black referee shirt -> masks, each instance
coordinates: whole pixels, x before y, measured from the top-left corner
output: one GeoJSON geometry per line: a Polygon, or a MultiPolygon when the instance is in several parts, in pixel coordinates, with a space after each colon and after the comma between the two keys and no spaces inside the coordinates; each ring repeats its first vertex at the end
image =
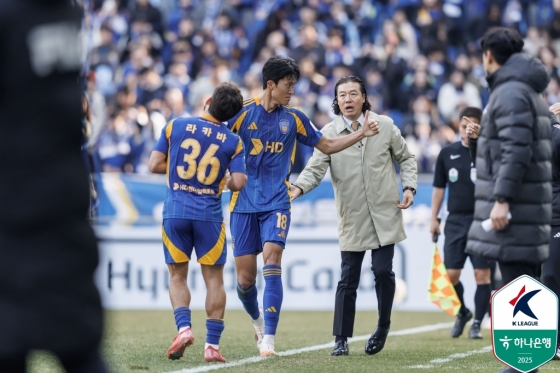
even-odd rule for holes
{"type": "Polygon", "coordinates": [[[436,164],[433,186],[440,188],[445,188],[447,184],[449,188],[448,195],[448,209],[449,213],[473,214],[475,202],[474,196],[476,176],[476,171],[470,157],[469,149],[459,141],[443,148],[438,156],[436,164]]]}

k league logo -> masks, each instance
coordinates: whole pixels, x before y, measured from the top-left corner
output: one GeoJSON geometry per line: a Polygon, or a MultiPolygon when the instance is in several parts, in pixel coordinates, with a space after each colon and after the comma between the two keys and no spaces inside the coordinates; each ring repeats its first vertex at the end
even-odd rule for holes
{"type": "Polygon", "coordinates": [[[492,338],[494,355],[500,361],[521,372],[529,372],[548,362],[555,355],[557,342],[557,319],[558,299],[552,291],[530,276],[522,275],[497,291],[492,297],[491,303],[492,311],[492,338]]]}
{"type": "MultiPolygon", "coordinates": [[[[538,293],[543,289],[539,289],[535,290],[525,293],[526,289],[526,286],[523,286],[516,297],[509,302],[514,307],[513,312],[513,318],[520,312],[533,319],[538,320],[530,306],[528,302],[538,293]]],[[[515,326],[516,321],[512,321],[512,326],[515,326]]],[[[538,326],[538,322],[534,322],[534,326],[538,326]]]]}

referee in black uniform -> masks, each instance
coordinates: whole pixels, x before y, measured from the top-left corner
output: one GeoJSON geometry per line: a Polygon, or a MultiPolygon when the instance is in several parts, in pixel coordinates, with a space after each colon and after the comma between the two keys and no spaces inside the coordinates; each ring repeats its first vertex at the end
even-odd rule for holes
{"type": "MultiPolygon", "coordinates": [[[[471,160],[468,145],[468,137],[466,132],[468,121],[462,117],[468,118],[479,125],[482,114],[480,108],[468,107],[461,112],[460,133],[461,141],[452,144],[442,149],[437,159],[433,184],[432,205],[432,214],[430,231],[434,239],[436,234],[440,234],[438,215],[444,198],[445,188],[449,186],[448,207],[449,214],[445,226],[444,264],[462,305],[454,325],[451,331],[451,337],[456,338],[461,335],[466,324],[473,316],[472,312],[465,307],[463,297],[464,289],[460,279],[461,272],[468,255],[465,251],[468,232],[473,220],[475,201],[474,197],[476,176],[476,170],[471,160]]],[[[491,293],[491,268],[492,262],[482,257],[470,255],[470,259],[474,270],[477,287],[475,295],[475,319],[469,332],[469,339],[482,339],[480,328],[481,321],[488,310],[491,293]]]]}

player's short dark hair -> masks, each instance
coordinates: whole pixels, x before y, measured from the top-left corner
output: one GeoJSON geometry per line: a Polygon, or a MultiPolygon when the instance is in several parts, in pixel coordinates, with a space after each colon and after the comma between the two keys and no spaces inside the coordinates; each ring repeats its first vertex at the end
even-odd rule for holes
{"type": "Polygon", "coordinates": [[[217,86],[212,96],[208,111],[210,115],[211,115],[219,121],[222,122],[226,121],[234,117],[243,107],[243,97],[238,86],[232,83],[224,82],[217,86]]]}
{"type": "Polygon", "coordinates": [[[364,95],[365,99],[364,103],[362,107],[362,113],[365,113],[366,111],[371,109],[371,105],[368,100],[367,96],[367,92],[365,86],[363,82],[358,76],[348,75],[343,77],[336,83],[334,93],[334,98],[333,102],[331,106],[335,115],[339,115],[341,111],[340,110],[337,98],[338,89],[339,85],[350,82],[354,82],[359,83],[361,93],[364,95]]]}
{"type": "Polygon", "coordinates": [[[489,50],[496,61],[500,65],[504,65],[511,55],[522,51],[524,44],[523,38],[521,36],[517,31],[511,28],[503,27],[493,27],[486,32],[482,38],[480,43],[483,53],[489,50]]]}
{"type": "Polygon", "coordinates": [[[466,108],[462,110],[460,114],[460,119],[464,116],[469,118],[473,118],[478,119],[479,124],[481,122],[482,114],[482,110],[478,108],[474,107],[466,107],[466,108]]]}
{"type": "Polygon", "coordinates": [[[276,84],[284,78],[289,77],[294,77],[296,81],[299,80],[300,74],[299,66],[296,63],[292,58],[279,56],[273,56],[266,61],[263,67],[262,71],[263,85],[263,89],[266,89],[268,81],[272,81],[276,84]]]}

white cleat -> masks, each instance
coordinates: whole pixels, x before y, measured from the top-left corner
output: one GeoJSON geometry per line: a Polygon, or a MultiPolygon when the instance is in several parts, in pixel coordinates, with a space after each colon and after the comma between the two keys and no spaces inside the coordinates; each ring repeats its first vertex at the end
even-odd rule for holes
{"type": "Polygon", "coordinates": [[[252,321],[255,332],[255,341],[258,349],[261,350],[261,347],[264,335],[264,328],[265,330],[264,321],[264,313],[262,309],[259,309],[259,315],[258,319],[252,321]]]}
{"type": "Polygon", "coordinates": [[[262,343],[260,347],[260,356],[262,357],[277,356],[276,352],[275,351],[274,340],[274,336],[270,335],[266,335],[263,339],[262,343]]]}

